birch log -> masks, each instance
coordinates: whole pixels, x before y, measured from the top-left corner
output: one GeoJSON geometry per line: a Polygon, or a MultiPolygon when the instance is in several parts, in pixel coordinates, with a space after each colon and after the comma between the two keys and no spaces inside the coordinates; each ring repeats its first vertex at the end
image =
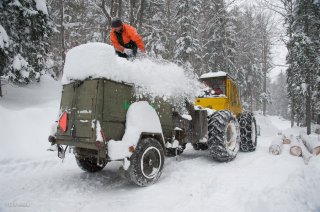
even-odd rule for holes
{"type": "Polygon", "coordinates": [[[311,154],[312,153],[314,155],[320,155],[320,140],[318,136],[319,135],[308,135],[305,133],[300,133],[300,136],[303,142],[311,154]]]}
{"type": "Polygon", "coordinates": [[[280,155],[282,151],[283,145],[283,135],[280,135],[276,136],[274,140],[272,142],[269,148],[269,153],[273,154],[274,155],[280,155]]]}
{"type": "Polygon", "coordinates": [[[308,164],[310,159],[312,156],[312,155],[309,151],[304,144],[301,139],[301,137],[299,137],[298,140],[300,143],[301,144],[302,156],[303,159],[305,164],[308,164]]]}
{"type": "Polygon", "coordinates": [[[298,157],[302,156],[302,151],[301,144],[295,137],[291,135],[290,138],[291,142],[290,147],[290,154],[294,156],[298,156],[298,157]]]}

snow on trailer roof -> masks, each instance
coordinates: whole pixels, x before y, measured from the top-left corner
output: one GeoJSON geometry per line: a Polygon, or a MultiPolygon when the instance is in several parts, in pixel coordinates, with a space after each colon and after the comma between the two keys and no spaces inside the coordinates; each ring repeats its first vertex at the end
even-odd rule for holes
{"type": "Polygon", "coordinates": [[[76,47],[68,51],[64,68],[64,73],[62,79],[62,84],[68,84],[78,80],[84,80],[90,78],[94,79],[101,78],[109,79],[114,81],[130,83],[134,84],[135,89],[137,94],[147,94],[155,97],[172,98],[170,99],[186,98],[192,101],[200,92],[201,84],[193,73],[188,72],[176,64],[147,58],[141,59],[137,59],[134,61],[129,61],[116,55],[113,47],[104,43],[88,43],[76,47]]]}
{"type": "Polygon", "coordinates": [[[227,73],[222,71],[217,71],[219,72],[212,72],[206,73],[200,76],[200,79],[213,78],[218,77],[222,77],[227,76],[231,78],[233,81],[234,79],[231,75],[227,73]]]}
{"type": "Polygon", "coordinates": [[[201,79],[205,78],[209,78],[218,77],[227,76],[227,73],[222,71],[217,71],[219,72],[212,72],[206,73],[200,76],[201,79]]]}

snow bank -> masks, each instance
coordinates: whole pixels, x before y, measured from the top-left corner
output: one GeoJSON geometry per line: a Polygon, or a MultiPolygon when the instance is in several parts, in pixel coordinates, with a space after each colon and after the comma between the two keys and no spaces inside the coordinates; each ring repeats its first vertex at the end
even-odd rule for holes
{"type": "Polygon", "coordinates": [[[12,66],[14,70],[20,71],[21,76],[25,78],[28,78],[30,73],[27,71],[26,70],[28,69],[29,63],[19,54],[18,54],[14,57],[13,61],[13,65],[12,66]]]}
{"type": "Polygon", "coordinates": [[[111,159],[115,160],[122,159],[131,155],[129,151],[130,145],[135,147],[139,139],[142,132],[147,132],[158,133],[162,134],[162,130],[159,118],[155,110],[150,106],[148,102],[144,101],[136,102],[131,105],[128,110],[127,115],[126,124],[126,128],[125,133],[121,141],[117,141],[111,140],[108,143],[108,154],[111,159]]]}
{"type": "Polygon", "coordinates": [[[2,153],[0,156],[0,161],[5,158],[13,158],[17,159],[26,158],[35,158],[43,156],[49,157],[52,153],[45,150],[50,146],[48,139],[51,129],[50,127],[57,118],[61,95],[61,87],[60,83],[54,80],[48,75],[43,75],[41,79],[40,83],[32,84],[22,87],[13,87],[9,84],[3,85],[3,96],[0,101],[0,123],[1,145],[2,153]]]}
{"type": "Polygon", "coordinates": [[[64,69],[64,74],[62,80],[62,84],[67,84],[75,80],[83,80],[89,77],[96,78],[107,78],[112,80],[121,82],[134,83],[137,94],[147,94],[153,97],[161,97],[174,99],[181,98],[186,98],[192,101],[199,92],[200,84],[197,78],[192,74],[187,72],[182,68],[172,63],[155,62],[147,58],[136,60],[132,62],[120,57],[116,55],[113,47],[107,44],[101,43],[88,43],[74,48],[69,51],[66,56],[66,61],[64,69]]]}
{"type": "Polygon", "coordinates": [[[42,12],[47,15],[48,15],[48,12],[46,4],[46,0],[35,0],[36,4],[36,6],[37,10],[42,12]]]}
{"type": "Polygon", "coordinates": [[[0,48],[8,47],[9,45],[9,38],[5,30],[2,26],[1,24],[0,26],[0,48]]]}

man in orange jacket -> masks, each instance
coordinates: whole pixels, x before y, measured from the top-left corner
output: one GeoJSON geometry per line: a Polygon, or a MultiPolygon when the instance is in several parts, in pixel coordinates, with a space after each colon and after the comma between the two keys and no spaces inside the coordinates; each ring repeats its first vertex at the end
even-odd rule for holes
{"type": "Polygon", "coordinates": [[[127,24],[123,23],[122,22],[120,18],[116,17],[114,18],[113,18],[111,23],[112,29],[110,33],[110,36],[111,42],[115,49],[118,56],[126,58],[136,56],[138,50],[139,48],[140,52],[145,53],[145,49],[144,44],[142,40],[142,38],[137,32],[135,28],[127,24]]]}

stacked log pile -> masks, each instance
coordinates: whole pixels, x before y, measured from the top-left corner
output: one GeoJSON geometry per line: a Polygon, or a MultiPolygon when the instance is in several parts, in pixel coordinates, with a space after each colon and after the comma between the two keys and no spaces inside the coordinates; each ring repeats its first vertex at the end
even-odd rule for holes
{"type": "Polygon", "coordinates": [[[316,156],[320,155],[320,135],[318,139],[317,139],[315,134],[311,136],[304,133],[300,133],[300,136],[294,137],[296,136],[290,135],[291,136],[282,135],[282,133],[278,133],[278,136],[272,141],[270,146],[269,149],[269,153],[275,155],[279,155],[282,153],[283,149],[283,145],[290,145],[289,152],[292,156],[302,157],[306,165],[309,161],[312,157],[312,156],[316,156]]]}

